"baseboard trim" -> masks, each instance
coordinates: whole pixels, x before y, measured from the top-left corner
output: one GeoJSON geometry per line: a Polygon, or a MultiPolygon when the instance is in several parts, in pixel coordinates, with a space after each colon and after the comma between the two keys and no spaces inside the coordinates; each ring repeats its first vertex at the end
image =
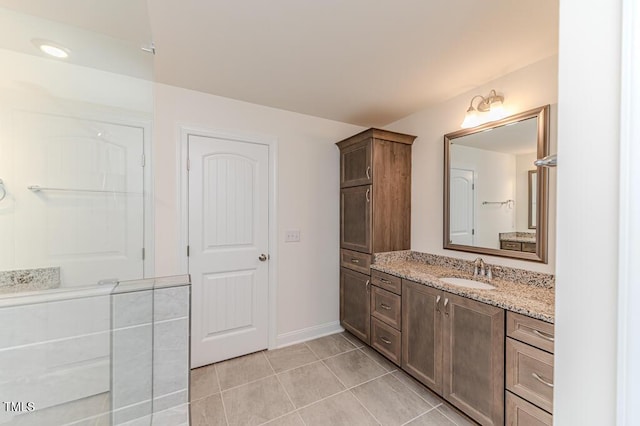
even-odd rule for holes
{"type": "Polygon", "coordinates": [[[281,334],[278,335],[276,339],[276,348],[279,348],[299,343],[344,331],[344,330],[340,325],[339,321],[332,322],[310,327],[281,334]]]}

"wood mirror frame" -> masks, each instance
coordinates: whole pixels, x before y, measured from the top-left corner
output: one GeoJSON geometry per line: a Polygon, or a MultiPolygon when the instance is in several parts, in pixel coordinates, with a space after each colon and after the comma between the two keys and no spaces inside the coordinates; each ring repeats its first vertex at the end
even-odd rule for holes
{"type": "Polygon", "coordinates": [[[536,248],[536,252],[528,252],[455,244],[450,241],[450,153],[449,149],[451,141],[457,138],[515,123],[526,119],[537,118],[537,158],[543,158],[549,154],[549,105],[510,116],[500,120],[491,122],[467,129],[463,129],[444,135],[444,184],[443,249],[454,250],[526,260],[544,263],[548,263],[548,178],[549,170],[544,167],[537,167],[537,182],[536,248]]]}

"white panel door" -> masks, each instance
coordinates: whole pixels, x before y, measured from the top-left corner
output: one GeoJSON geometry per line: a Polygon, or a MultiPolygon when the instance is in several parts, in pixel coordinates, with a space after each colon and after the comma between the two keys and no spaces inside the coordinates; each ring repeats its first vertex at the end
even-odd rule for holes
{"type": "Polygon", "coordinates": [[[60,266],[63,286],[91,285],[104,278],[135,279],[143,278],[144,199],[143,195],[144,173],[142,158],[144,146],[144,129],[139,127],[31,112],[15,112],[12,120],[14,140],[14,177],[11,184],[14,201],[14,256],[8,269],[60,266]],[[40,186],[41,190],[28,190],[30,186],[40,186]]]}
{"type": "Polygon", "coordinates": [[[268,346],[268,215],[269,197],[268,146],[259,144],[209,137],[189,135],[188,146],[190,167],[188,192],[189,224],[189,270],[192,280],[192,303],[191,368],[197,367],[264,349],[268,346]]]}
{"type": "Polygon", "coordinates": [[[450,240],[452,244],[474,245],[474,172],[470,170],[452,168],[450,174],[450,240]]]}

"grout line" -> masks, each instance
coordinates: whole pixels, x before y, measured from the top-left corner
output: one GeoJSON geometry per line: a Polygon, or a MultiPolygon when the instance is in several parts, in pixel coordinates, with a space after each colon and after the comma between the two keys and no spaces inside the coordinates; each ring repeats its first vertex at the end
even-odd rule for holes
{"type": "MultiPolygon", "coordinates": [[[[387,367],[385,367],[382,363],[378,362],[375,358],[367,354],[362,348],[358,348],[364,355],[370,359],[375,363],[381,367],[386,371],[387,371],[387,367]]],[[[395,368],[391,369],[393,370],[388,370],[388,372],[393,372],[398,371],[397,365],[396,367],[395,364],[391,363],[395,368]]],[[[373,350],[375,349],[371,348],[369,349],[373,350]]]]}
{"type": "MultiPolygon", "coordinates": [[[[229,424],[226,407],[224,401],[221,385],[219,377],[217,370],[217,366],[218,365],[214,364],[214,371],[220,392],[220,396],[223,409],[224,416],[226,425],[230,425],[229,424]]],[[[205,411],[205,415],[206,417],[206,413],[205,411]]]]}
{"type": "MultiPolygon", "coordinates": [[[[446,415],[446,413],[439,409],[438,408],[438,412],[444,416],[446,418],[456,425],[461,426],[458,422],[446,415]]],[[[449,407],[453,412],[457,414],[456,411],[458,409],[452,408],[454,407],[449,407]]],[[[460,416],[465,420],[467,420],[466,422],[469,423],[469,421],[465,418],[465,416],[458,414],[460,416]]],[[[444,406],[444,404],[442,403],[437,407],[444,406]]]]}
{"type": "MultiPolygon", "coordinates": [[[[396,379],[421,399],[434,408],[436,408],[440,407],[443,403],[441,400],[437,405],[433,406],[431,402],[428,401],[423,397],[416,391],[396,377],[394,376],[396,379]]],[[[406,373],[404,373],[408,376],[410,380],[414,380],[413,378],[406,373]]],[[[398,372],[403,373],[400,369],[393,372],[398,372]]],[[[433,392],[431,390],[425,387],[429,392],[433,392]]],[[[442,399],[440,397],[434,394],[438,399],[442,399]]],[[[418,382],[419,386],[425,386],[418,382]]]]}
{"type": "Polygon", "coordinates": [[[351,388],[349,391],[351,394],[365,411],[375,420],[378,425],[382,425],[382,424],[376,417],[362,402],[355,394],[351,388]]]}
{"type": "Polygon", "coordinates": [[[409,420],[401,425],[402,426],[403,426],[407,425],[413,421],[425,416],[429,413],[437,409],[435,408],[437,407],[433,407],[431,408],[425,412],[409,420]]]}
{"type": "MultiPolygon", "coordinates": [[[[283,390],[288,399],[291,404],[293,410],[286,413],[279,417],[282,417],[296,411],[296,406],[292,399],[287,390],[282,383],[279,377],[270,361],[266,355],[264,351],[262,352],[269,365],[274,373],[274,375],[279,384],[283,390]]],[[[272,419],[268,421],[271,421],[276,419],[272,419]]]]}

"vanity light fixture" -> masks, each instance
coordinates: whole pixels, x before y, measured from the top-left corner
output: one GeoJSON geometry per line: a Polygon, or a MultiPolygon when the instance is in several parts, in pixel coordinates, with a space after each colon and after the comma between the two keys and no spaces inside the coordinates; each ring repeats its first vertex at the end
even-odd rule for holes
{"type": "Polygon", "coordinates": [[[492,89],[488,96],[476,95],[471,100],[464,119],[461,125],[462,128],[469,128],[474,127],[485,122],[493,121],[501,119],[505,117],[505,112],[503,106],[504,100],[504,96],[498,95],[494,88],[492,89]],[[474,108],[473,104],[476,99],[480,99],[480,101],[474,108]],[[489,113],[485,115],[479,113],[489,113]]]}
{"type": "Polygon", "coordinates": [[[56,43],[47,40],[39,39],[33,39],[32,43],[37,47],[44,53],[55,58],[61,59],[65,59],[69,57],[70,50],[56,43]]]}

